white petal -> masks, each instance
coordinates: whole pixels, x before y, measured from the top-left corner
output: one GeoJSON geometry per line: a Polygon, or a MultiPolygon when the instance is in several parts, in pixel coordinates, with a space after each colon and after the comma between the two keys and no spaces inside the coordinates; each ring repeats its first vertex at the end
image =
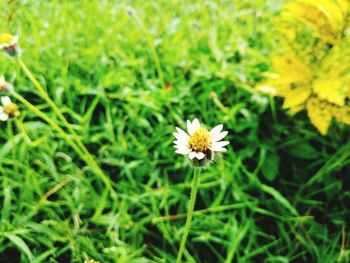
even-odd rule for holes
{"type": "Polygon", "coordinates": [[[173,133],[173,134],[176,138],[177,140],[181,142],[183,141],[187,141],[188,138],[188,134],[186,137],[182,132],[181,134],[176,132],[173,133]]]}
{"type": "Polygon", "coordinates": [[[215,152],[226,152],[227,151],[226,148],[220,147],[210,147],[210,151],[211,150],[215,152]]]}
{"type": "Polygon", "coordinates": [[[196,154],[196,158],[199,160],[203,159],[205,156],[206,155],[202,152],[199,152],[196,154]]]}
{"type": "Polygon", "coordinates": [[[14,35],[12,42],[11,40],[11,45],[17,44],[19,39],[20,38],[16,35],[15,37],[14,35]]]}
{"type": "Polygon", "coordinates": [[[195,158],[197,154],[196,152],[190,152],[188,156],[190,158],[188,159],[192,159],[191,160],[195,158]]]}
{"type": "Polygon", "coordinates": [[[211,130],[210,133],[210,134],[212,137],[213,138],[217,137],[220,133],[223,128],[223,125],[221,124],[219,125],[218,125],[211,130]]]}
{"type": "Polygon", "coordinates": [[[0,44],[0,49],[2,49],[6,48],[10,46],[10,44],[6,43],[2,44],[0,44]]]}
{"type": "Polygon", "coordinates": [[[187,147],[189,144],[188,145],[188,140],[184,140],[178,141],[179,140],[175,141],[174,140],[174,145],[172,146],[176,147],[180,147],[185,146],[187,147]]]}
{"type": "Polygon", "coordinates": [[[179,149],[174,152],[182,155],[186,155],[190,153],[191,151],[191,149],[186,150],[184,149],[179,149]]]}
{"type": "Polygon", "coordinates": [[[200,128],[200,124],[197,118],[195,118],[192,122],[188,120],[187,119],[187,124],[188,134],[190,135],[199,128],[200,128]]]}
{"type": "Polygon", "coordinates": [[[188,138],[189,136],[185,131],[177,127],[176,128],[176,129],[178,133],[179,134],[183,137],[188,138]]]}
{"type": "Polygon", "coordinates": [[[192,122],[189,120],[187,120],[187,131],[189,135],[190,133],[190,136],[193,131],[192,126],[192,122]]]}
{"type": "Polygon", "coordinates": [[[7,96],[3,96],[5,97],[1,97],[1,101],[4,106],[5,106],[11,103],[11,99],[7,96]]]}
{"type": "Polygon", "coordinates": [[[181,137],[180,136],[177,132],[173,132],[173,134],[177,140],[177,141],[181,141],[181,137]]]}
{"type": "Polygon", "coordinates": [[[198,119],[196,117],[192,122],[192,127],[193,131],[198,130],[196,129],[200,128],[200,124],[198,119]]]}
{"type": "Polygon", "coordinates": [[[1,112],[0,115],[0,120],[2,121],[6,121],[9,117],[9,115],[3,112],[1,112]]]}
{"type": "Polygon", "coordinates": [[[213,143],[214,142],[217,142],[224,138],[228,133],[228,131],[224,131],[220,133],[219,132],[219,136],[218,134],[217,136],[212,138],[213,143]]]}
{"type": "Polygon", "coordinates": [[[223,147],[229,144],[231,142],[227,141],[219,141],[221,142],[217,142],[213,143],[212,147],[215,148],[219,147],[223,147]]]}
{"type": "Polygon", "coordinates": [[[183,150],[181,149],[186,150],[191,149],[187,146],[189,145],[175,145],[174,147],[179,150],[183,150]]]}

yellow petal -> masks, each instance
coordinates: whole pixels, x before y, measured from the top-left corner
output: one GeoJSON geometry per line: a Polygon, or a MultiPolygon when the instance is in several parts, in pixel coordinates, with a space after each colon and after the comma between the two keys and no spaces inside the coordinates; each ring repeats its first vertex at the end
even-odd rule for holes
{"type": "Polygon", "coordinates": [[[306,101],[309,97],[311,93],[311,89],[306,87],[303,87],[299,88],[291,89],[289,92],[285,94],[284,99],[285,97],[283,107],[285,109],[295,107],[305,103],[306,101]]]}
{"type": "Polygon", "coordinates": [[[319,37],[330,43],[335,43],[338,37],[339,33],[343,26],[344,22],[344,16],[340,6],[330,0],[299,0],[299,1],[286,4],[284,9],[288,11],[283,14],[287,18],[293,18],[298,20],[312,27],[317,35],[319,37]]]}
{"type": "Polygon", "coordinates": [[[263,83],[258,85],[257,84],[256,90],[257,88],[257,91],[262,93],[272,95],[276,95],[277,91],[277,88],[273,86],[268,84],[269,83],[263,83]]]}
{"type": "Polygon", "coordinates": [[[340,122],[345,124],[350,125],[350,107],[348,104],[347,106],[341,107],[333,107],[333,111],[332,112],[335,118],[340,122]]]}
{"type": "Polygon", "coordinates": [[[291,116],[292,116],[303,110],[305,108],[305,104],[301,104],[296,106],[295,106],[289,109],[288,112],[291,116]]]}
{"type": "Polygon", "coordinates": [[[347,14],[349,12],[350,4],[349,0],[338,0],[336,1],[337,3],[340,7],[344,14],[347,14]]]}
{"type": "Polygon", "coordinates": [[[317,94],[319,98],[323,99],[340,106],[344,106],[345,104],[345,99],[347,95],[348,86],[347,86],[339,79],[318,79],[313,82],[313,91],[317,94]]]}
{"type": "Polygon", "coordinates": [[[312,79],[312,74],[308,66],[299,59],[294,53],[290,52],[288,53],[287,53],[283,56],[277,56],[273,58],[273,65],[275,69],[279,74],[281,79],[285,79],[289,81],[302,82],[306,82],[312,79]]]}
{"type": "Polygon", "coordinates": [[[315,99],[309,99],[307,102],[306,106],[308,114],[310,121],[318,130],[323,136],[327,133],[330,123],[332,119],[331,111],[322,105],[319,100],[315,99]]]}
{"type": "Polygon", "coordinates": [[[342,11],[339,5],[334,2],[330,0],[301,0],[301,1],[314,6],[318,8],[327,16],[331,24],[334,31],[338,31],[343,27],[344,19],[345,19],[342,11]]]}

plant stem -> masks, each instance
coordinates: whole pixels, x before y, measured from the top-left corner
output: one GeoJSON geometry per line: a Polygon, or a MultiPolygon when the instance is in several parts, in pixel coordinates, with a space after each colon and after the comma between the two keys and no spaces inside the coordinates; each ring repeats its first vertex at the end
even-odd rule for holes
{"type": "Polygon", "coordinates": [[[179,251],[178,252],[176,263],[180,263],[182,259],[182,256],[184,252],[187,239],[189,232],[193,214],[195,204],[196,200],[197,192],[200,181],[200,168],[195,168],[194,172],[194,176],[192,184],[191,193],[189,204],[186,221],[183,235],[181,240],[180,247],[179,251]]]}

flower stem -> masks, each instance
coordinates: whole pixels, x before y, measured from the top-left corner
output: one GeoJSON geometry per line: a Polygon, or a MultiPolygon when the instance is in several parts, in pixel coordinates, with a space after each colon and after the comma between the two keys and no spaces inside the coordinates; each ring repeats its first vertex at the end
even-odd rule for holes
{"type": "Polygon", "coordinates": [[[189,204],[186,221],[183,234],[180,245],[180,248],[178,252],[176,263],[180,263],[182,259],[182,256],[184,252],[187,239],[189,232],[193,214],[195,204],[196,200],[197,192],[200,181],[200,168],[195,168],[194,172],[194,176],[192,184],[191,193],[189,204]]]}

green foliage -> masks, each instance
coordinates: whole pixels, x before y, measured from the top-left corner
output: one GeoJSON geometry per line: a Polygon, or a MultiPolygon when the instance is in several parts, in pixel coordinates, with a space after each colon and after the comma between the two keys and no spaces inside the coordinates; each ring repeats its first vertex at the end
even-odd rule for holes
{"type": "MultiPolygon", "coordinates": [[[[273,40],[272,19],[280,7],[279,1],[164,1],[115,1],[65,0],[41,1],[0,1],[1,30],[19,34],[24,60],[75,129],[99,165],[108,176],[119,197],[119,203],[112,199],[108,190],[92,168],[87,166],[62,137],[48,124],[20,103],[22,116],[12,121],[0,124],[0,262],[81,262],[91,258],[104,262],[174,262],[183,230],[192,178],[192,168],[183,157],[175,155],[172,145],[174,126],[185,127],[185,119],[197,117],[211,127],[221,122],[229,132],[228,138],[231,142],[228,152],[217,158],[215,164],[202,173],[194,215],[184,257],[193,262],[349,262],[350,147],[348,128],[335,125],[325,138],[316,132],[301,113],[293,118],[281,111],[281,102],[251,94],[252,89],[270,65],[269,56],[277,47],[273,40]]],[[[14,85],[17,91],[63,127],[50,108],[40,97],[15,60],[0,55],[0,70],[14,85]]]]}

